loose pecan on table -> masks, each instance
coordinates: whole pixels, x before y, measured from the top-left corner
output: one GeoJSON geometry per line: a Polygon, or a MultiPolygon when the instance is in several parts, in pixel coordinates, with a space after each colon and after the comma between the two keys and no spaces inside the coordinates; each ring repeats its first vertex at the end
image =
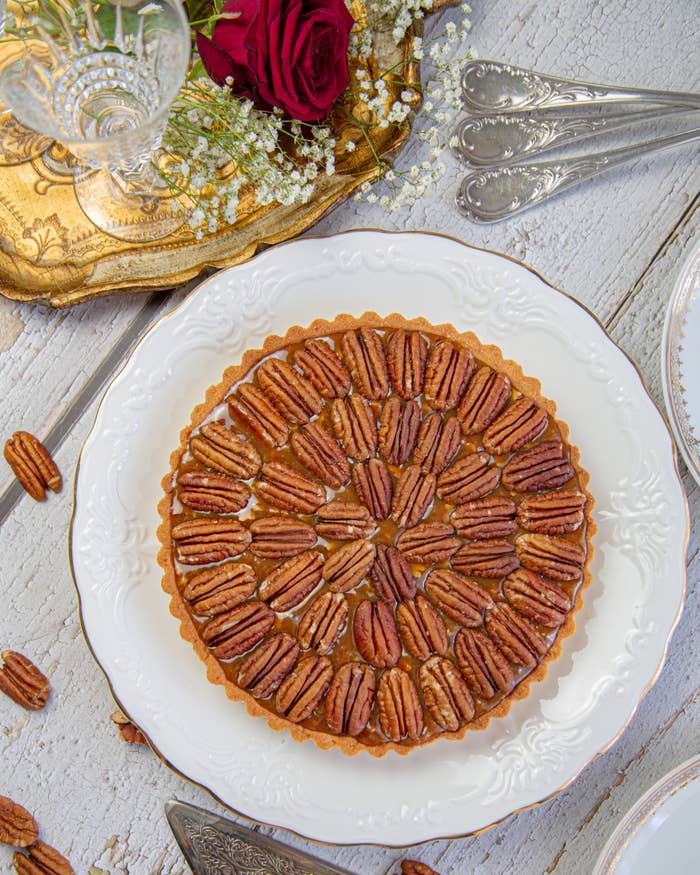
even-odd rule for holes
{"type": "Polygon", "coordinates": [[[230,518],[208,517],[200,517],[179,522],[172,527],[171,532],[175,545],[177,560],[186,565],[207,564],[238,556],[246,550],[251,541],[251,535],[242,523],[230,518]]]}
{"type": "Polygon", "coordinates": [[[455,638],[454,649],[456,660],[462,674],[473,693],[484,699],[490,699],[499,691],[508,692],[514,684],[514,674],[506,658],[494,642],[481,631],[474,629],[460,629],[455,638]]]}
{"type": "Polygon", "coordinates": [[[385,463],[379,459],[373,458],[365,462],[354,465],[352,471],[352,479],[358,496],[374,519],[379,520],[386,519],[390,515],[393,492],[393,485],[391,475],[385,463]]]}
{"type": "Polygon", "coordinates": [[[111,721],[117,725],[118,731],[121,739],[129,744],[136,745],[147,745],[146,738],[137,726],[117,707],[110,716],[111,721]]]}
{"type": "Polygon", "coordinates": [[[185,507],[202,512],[227,514],[239,512],[247,503],[250,496],[250,490],[245,484],[222,475],[213,474],[206,471],[190,471],[181,475],[178,479],[178,498],[185,507]]]}
{"type": "Polygon", "coordinates": [[[389,464],[400,466],[406,462],[414,448],[418,434],[421,420],[420,407],[414,399],[402,402],[399,397],[393,396],[385,402],[380,417],[379,440],[379,449],[382,456],[389,464]]]}
{"type": "Polygon", "coordinates": [[[401,655],[401,645],[395,619],[391,609],[385,602],[375,602],[367,599],[360,602],[355,611],[353,626],[353,633],[356,646],[359,653],[365,660],[377,668],[388,668],[396,665],[401,655]]]}
{"type": "Polygon", "coordinates": [[[0,653],[0,690],[27,710],[41,710],[46,704],[50,694],[50,684],[47,678],[34,663],[20,653],[8,650],[0,653]]]}
{"type": "Polygon", "coordinates": [[[412,465],[407,467],[402,471],[395,488],[392,501],[392,517],[400,528],[415,526],[423,517],[432,503],[435,495],[437,481],[434,474],[423,474],[417,465],[412,465]]]}
{"type": "Polygon", "coordinates": [[[468,350],[456,347],[447,341],[439,341],[433,346],[427,365],[425,377],[424,396],[427,403],[436,410],[445,411],[456,407],[463,395],[466,387],[476,368],[474,357],[468,350]]]}
{"type": "Polygon", "coordinates": [[[574,476],[574,470],[566,457],[563,444],[557,440],[549,440],[517,453],[503,466],[502,483],[508,489],[518,493],[548,489],[554,489],[564,484],[574,476]]]}
{"type": "Polygon", "coordinates": [[[252,538],[250,552],[259,557],[270,559],[291,557],[313,547],[317,541],[317,536],[315,530],[311,525],[298,520],[281,516],[260,517],[252,521],[249,528],[252,538]]]}
{"type": "Polygon", "coordinates": [[[241,604],[223,614],[218,615],[204,627],[201,634],[204,642],[218,659],[229,659],[242,654],[251,649],[262,640],[274,625],[275,617],[273,610],[260,600],[252,600],[241,604]]]}
{"type": "Polygon", "coordinates": [[[368,666],[358,662],[352,662],[341,665],[332,681],[325,702],[325,713],[327,725],[333,732],[346,734],[352,737],[357,736],[367,725],[374,700],[376,688],[376,679],[374,671],[368,666]]]}
{"type": "Polygon", "coordinates": [[[323,567],[323,578],[330,586],[331,592],[346,592],[352,589],[367,577],[375,561],[377,549],[373,542],[359,539],[344,545],[329,555],[323,567]]]}
{"type": "Polygon", "coordinates": [[[571,541],[561,538],[539,534],[523,534],[516,539],[515,546],[520,562],[525,568],[555,580],[564,581],[571,581],[578,580],[581,576],[586,554],[581,546],[571,541]]]}
{"type": "Polygon", "coordinates": [[[571,600],[568,594],[559,586],[524,568],[520,568],[509,574],[503,584],[503,592],[508,602],[522,614],[536,623],[550,627],[558,627],[563,623],[571,606],[571,600]]]}
{"type": "Polygon", "coordinates": [[[412,599],[416,592],[416,581],[405,558],[396,547],[379,544],[376,547],[376,559],[371,570],[371,577],[376,594],[383,601],[391,603],[405,599],[412,599]]]}
{"type": "Polygon", "coordinates": [[[469,578],[450,570],[440,568],[432,570],[426,579],[425,586],[426,593],[432,602],[448,617],[463,626],[479,626],[482,621],[483,611],[494,603],[489,593],[469,578]]]}
{"type": "Polygon", "coordinates": [[[483,445],[486,450],[496,455],[500,455],[518,450],[527,443],[535,439],[546,429],[548,422],[547,413],[536,405],[533,401],[527,398],[520,398],[508,407],[484,432],[482,440],[483,445]]]}
{"type": "Polygon", "coordinates": [[[194,614],[201,617],[211,617],[224,612],[242,603],[253,594],[257,586],[257,579],[252,567],[243,563],[227,562],[186,576],[186,583],[182,593],[183,597],[190,605],[194,614]]]}
{"type": "Polygon", "coordinates": [[[354,540],[360,538],[369,538],[376,530],[376,525],[365,506],[354,502],[336,501],[331,501],[318,508],[316,515],[317,519],[316,530],[319,536],[331,540],[354,540]]]}
{"type": "Polygon", "coordinates": [[[519,563],[514,544],[506,540],[498,539],[467,542],[452,557],[451,564],[454,570],[467,575],[486,578],[501,578],[518,567],[519,563]]]}
{"type": "Polygon", "coordinates": [[[487,612],[485,623],[487,633],[496,643],[510,662],[528,668],[533,668],[547,651],[549,646],[547,642],[532,623],[509,605],[505,604],[499,604],[487,612]]]}
{"type": "Polygon", "coordinates": [[[430,603],[422,594],[418,594],[415,599],[403,601],[398,604],[396,614],[401,637],[406,650],[418,660],[425,661],[433,652],[445,656],[449,641],[445,623],[430,603]]]}
{"type": "Polygon", "coordinates": [[[16,477],[27,493],[38,502],[46,498],[46,487],[56,493],[61,489],[62,479],[57,467],[51,456],[39,440],[29,432],[23,431],[16,431],[6,442],[4,448],[4,456],[16,477]]]}
{"type": "Polygon", "coordinates": [[[266,398],[290,424],[302,424],[307,422],[323,408],[323,400],[313,385],[288,362],[277,358],[271,358],[264,361],[256,370],[255,377],[266,398]]]}
{"type": "Polygon", "coordinates": [[[247,691],[257,699],[268,699],[278,688],[294,667],[300,651],[299,645],[293,637],[285,633],[277,633],[261,643],[239,666],[237,681],[238,686],[247,691]]]}
{"type": "Polygon", "coordinates": [[[274,448],[280,448],[287,443],[289,429],[286,421],[276,409],[269,402],[261,390],[249,383],[244,383],[239,386],[234,393],[227,398],[228,409],[231,417],[247,427],[249,431],[266,444],[274,448]]]}
{"type": "Polygon", "coordinates": [[[258,473],[261,465],[260,455],[251,442],[237,434],[219,421],[203,424],[197,433],[190,437],[189,448],[193,458],[201,464],[218,472],[242,479],[250,479],[258,473]]]}
{"type": "Polygon", "coordinates": [[[496,466],[492,466],[492,458],[488,453],[481,452],[469,454],[459,459],[439,475],[437,482],[437,493],[445,501],[452,504],[461,504],[484,496],[493,491],[499,484],[502,471],[496,466]]]}
{"type": "Polygon", "coordinates": [[[426,473],[440,474],[451,463],[461,444],[461,435],[459,421],[454,417],[444,419],[440,413],[435,412],[431,414],[421,423],[412,460],[413,464],[417,465],[426,473]]]}
{"type": "Polygon", "coordinates": [[[497,372],[486,366],[482,366],[475,374],[468,385],[458,409],[457,416],[460,422],[463,434],[467,436],[481,433],[496,419],[507,403],[511,395],[511,386],[509,378],[505,375],[497,372]]]}
{"type": "Polygon", "coordinates": [[[259,596],[263,601],[267,602],[274,611],[284,612],[298,605],[314,590],[321,580],[324,557],[320,552],[309,550],[287,560],[279,565],[259,584],[259,596]]]}
{"type": "Polygon", "coordinates": [[[359,329],[346,332],[343,336],[341,342],[342,351],[351,373],[354,382],[360,394],[371,400],[377,400],[386,396],[388,391],[388,373],[385,352],[381,337],[377,332],[367,326],[359,329]]]}
{"type": "Polygon", "coordinates": [[[517,512],[517,518],[521,527],[531,532],[554,535],[565,534],[577,530],[583,522],[586,500],[585,496],[579,493],[570,491],[562,492],[556,491],[525,497],[519,504],[517,512]]]}
{"type": "Polygon", "coordinates": [[[396,545],[405,558],[411,561],[424,564],[440,563],[451,556],[460,548],[460,542],[454,535],[454,529],[449,525],[444,523],[426,522],[406,530],[399,535],[396,545]]]}
{"type": "Polygon", "coordinates": [[[36,822],[30,813],[23,807],[6,796],[0,796],[0,843],[18,847],[26,847],[32,845],[38,839],[38,828],[36,822]]]}
{"type": "Polygon", "coordinates": [[[488,496],[483,498],[467,502],[461,505],[450,514],[450,520],[459,536],[471,540],[478,540],[492,538],[503,538],[513,533],[518,529],[515,521],[516,507],[513,501],[503,496],[488,496]]]}
{"type": "Polygon", "coordinates": [[[270,505],[285,510],[308,514],[313,513],[326,499],[326,492],[323,486],[285,463],[275,462],[268,462],[262,466],[260,475],[254,487],[256,494],[270,505]]]}
{"type": "Polygon", "coordinates": [[[310,655],[300,661],[279,687],[275,699],[275,704],[277,712],[292,722],[297,723],[309,718],[325,694],[331,682],[333,675],[333,669],[330,660],[324,656],[310,655]]]}
{"type": "Polygon", "coordinates": [[[396,394],[405,399],[415,398],[423,392],[424,377],[428,345],[426,339],[418,332],[408,332],[399,328],[388,337],[387,348],[388,367],[392,385],[396,394]]]}
{"type": "Polygon", "coordinates": [[[393,742],[398,742],[407,737],[414,741],[418,740],[424,730],[424,716],[418,693],[410,676],[400,668],[392,668],[382,673],[377,694],[377,701],[380,724],[383,733],[393,742]]]}
{"type": "Polygon", "coordinates": [[[27,854],[17,851],[13,856],[13,865],[17,875],[74,875],[74,871],[68,860],[54,848],[41,841],[37,841],[27,849],[27,854]]]}
{"type": "Polygon", "coordinates": [[[418,861],[410,860],[406,860],[401,862],[401,875],[440,875],[438,873],[426,864],[418,861]]]}
{"type": "Polygon", "coordinates": [[[348,394],[351,384],[350,373],[337,354],[326,341],[313,337],[305,342],[304,349],[295,353],[294,358],[296,364],[306,375],[320,394],[326,398],[340,398],[348,394]]]}
{"type": "Polygon", "coordinates": [[[457,667],[449,660],[436,654],[423,664],[419,671],[419,680],[426,707],[437,724],[448,731],[456,731],[462,723],[470,721],[474,715],[474,706],[472,697],[457,667]]]}
{"type": "Polygon", "coordinates": [[[298,460],[313,474],[328,486],[334,489],[339,489],[350,480],[350,465],[346,455],[336,439],[318,422],[311,422],[301,428],[291,436],[291,447],[298,460]]]}
{"type": "Polygon", "coordinates": [[[325,592],[318,596],[311,604],[300,620],[297,632],[299,643],[303,649],[313,649],[322,655],[330,654],[346,625],[349,611],[347,600],[342,593],[325,592]]]}
{"type": "Polygon", "coordinates": [[[330,413],[333,427],[338,439],[342,444],[347,454],[357,461],[364,461],[373,457],[377,449],[378,437],[375,414],[369,402],[360,395],[354,394],[344,399],[336,399],[332,404],[330,413]]]}

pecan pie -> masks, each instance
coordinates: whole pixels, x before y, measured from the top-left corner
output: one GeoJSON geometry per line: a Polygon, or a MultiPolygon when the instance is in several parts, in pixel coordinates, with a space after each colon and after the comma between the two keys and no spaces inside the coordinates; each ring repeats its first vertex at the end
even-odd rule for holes
{"type": "Polygon", "coordinates": [[[195,410],[164,482],[160,535],[164,585],[185,637],[208,666],[208,677],[278,730],[353,754],[363,749],[378,757],[393,749],[401,754],[441,737],[456,738],[508,712],[512,698],[525,696],[574,629],[573,616],[589,578],[592,500],[577,449],[568,442],[568,426],[555,418],[555,404],[541,396],[538,383],[473,335],[418,320],[367,314],[295,328],[245,355],[195,410]]]}

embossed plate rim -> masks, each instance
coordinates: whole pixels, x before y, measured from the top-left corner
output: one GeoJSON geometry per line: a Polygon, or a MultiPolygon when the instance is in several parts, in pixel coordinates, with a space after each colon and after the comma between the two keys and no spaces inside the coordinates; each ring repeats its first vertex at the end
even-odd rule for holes
{"type": "MultiPolygon", "coordinates": [[[[161,757],[185,776],[203,786],[230,807],[252,818],[276,824],[316,840],[336,843],[365,843],[404,845],[441,837],[463,834],[485,828],[516,810],[534,806],[569,784],[583,768],[599,753],[608,748],[625,728],[645,692],[655,680],[663,663],[668,642],[681,610],[684,590],[684,551],[688,530],[688,513],[676,468],[672,440],[653,402],[646,391],[638,370],[608,337],[594,318],[592,323],[584,314],[588,312],[565,294],[557,292],[531,269],[524,267],[506,256],[470,247],[462,242],[439,234],[372,232],[359,230],[325,238],[306,238],[285,245],[278,254],[271,250],[243,266],[208,279],[176,312],[178,317],[166,316],[146,337],[106,394],[81,456],[81,463],[76,474],[76,500],[72,525],[72,559],[85,630],[93,643],[90,646],[107,675],[114,693],[151,738],[157,738],[161,757]],[[606,356],[623,372],[625,387],[613,387],[625,390],[620,398],[615,396],[615,404],[625,401],[625,392],[631,392],[630,399],[641,406],[638,416],[651,430],[661,452],[662,479],[658,487],[673,511],[673,519],[678,525],[671,526],[668,554],[670,581],[663,581],[668,593],[674,593],[674,599],[667,598],[665,605],[654,609],[662,610],[662,627],[654,630],[632,630],[636,634],[626,642],[631,652],[627,655],[635,667],[642,664],[632,652],[650,638],[653,652],[644,655],[643,675],[635,678],[634,688],[624,704],[624,713],[615,715],[614,725],[604,727],[604,734],[574,757],[562,740],[566,737],[560,732],[558,746],[533,754],[542,773],[540,760],[543,756],[550,781],[542,786],[522,789],[519,786],[497,784],[505,779],[502,767],[488,775],[494,782],[489,788],[497,799],[500,792],[500,807],[483,805],[483,787],[477,788],[481,792],[480,804],[469,808],[469,792],[462,793],[462,798],[451,806],[440,805],[430,795],[435,792],[426,776],[426,765],[432,775],[436,763],[428,761],[417,751],[402,759],[409,767],[387,756],[383,762],[391,763],[392,782],[383,781],[399,793],[403,784],[411,793],[417,793],[422,805],[402,807],[399,815],[396,810],[352,812],[354,820],[339,816],[331,810],[318,811],[318,803],[303,797],[298,786],[294,786],[294,769],[305,755],[301,753],[308,745],[296,745],[282,733],[274,734],[277,745],[282,744],[285,758],[281,775],[279,762],[274,766],[274,759],[256,761],[255,778],[258,786],[264,784],[268,793],[275,792],[278,797],[287,795],[290,799],[287,810],[281,810],[279,801],[267,800],[267,807],[261,808],[257,801],[241,797],[240,792],[251,790],[239,786],[240,793],[222,793],[218,776],[202,776],[202,764],[196,756],[185,762],[177,750],[174,755],[171,741],[165,731],[176,732],[164,714],[148,715],[144,709],[143,692],[149,692],[150,681],[143,667],[148,665],[148,659],[139,658],[137,666],[130,666],[136,680],[123,682],[130,658],[133,663],[136,658],[127,653],[116,666],[106,651],[107,638],[95,628],[94,606],[100,603],[97,601],[100,567],[91,567],[86,575],[80,552],[85,546],[85,518],[82,506],[94,495],[100,477],[94,477],[92,483],[85,472],[95,464],[95,447],[99,446],[98,435],[105,429],[106,409],[113,406],[129,372],[137,374],[140,388],[143,394],[143,383],[147,389],[157,389],[157,380],[151,372],[137,371],[142,359],[143,345],[152,346],[159,341],[155,335],[164,324],[169,331],[177,331],[184,326],[195,331],[192,318],[198,307],[204,308],[207,300],[227,303],[226,284],[251,276],[261,278],[267,276],[268,282],[274,281],[275,264],[283,264],[289,282],[291,264],[300,258],[306,266],[309,252],[319,260],[318,264],[330,270],[327,275],[334,277],[336,296],[343,283],[349,281],[343,274],[351,273],[353,288],[357,289],[357,280],[352,278],[353,263],[366,257],[382,257],[381,269],[399,273],[394,282],[401,286],[401,301],[405,303],[406,274],[400,274],[400,260],[396,261],[403,248],[409,255],[403,255],[410,265],[405,269],[412,276],[416,275],[413,260],[417,251],[425,255],[432,250],[430,262],[434,271],[434,258],[446,258],[449,253],[449,270],[446,263],[442,264],[442,280],[449,288],[440,292],[467,295],[467,291],[493,318],[507,321],[508,307],[498,310],[507,296],[507,288],[503,288],[510,280],[515,296],[508,306],[517,305],[534,325],[542,316],[544,302],[555,314],[557,309],[563,310],[567,316],[566,324],[576,323],[593,338],[593,353],[581,343],[561,342],[565,351],[575,348],[595,366],[592,371],[598,380],[605,379],[605,373],[598,374],[606,356]],[[453,272],[466,269],[465,265],[487,265],[492,272],[487,288],[468,290],[462,285],[452,287],[456,282],[453,272]],[[266,769],[273,765],[274,788],[267,787],[266,769]],[[321,258],[334,256],[337,261],[327,265],[321,258]],[[314,814],[309,824],[309,806],[314,814]],[[552,762],[561,772],[562,781],[552,762]],[[539,303],[529,296],[539,296],[539,303]]],[[[562,667],[551,671],[548,681],[543,682],[538,698],[534,688],[533,693],[523,702],[515,704],[508,719],[511,722],[500,730],[503,737],[497,738],[488,757],[482,757],[488,768],[513,758],[521,753],[513,750],[513,729],[528,728],[528,710],[548,708],[550,722],[557,719],[557,708],[566,714],[567,708],[565,669],[570,667],[575,656],[577,659],[593,650],[566,649],[555,665],[562,667]]],[[[424,750],[435,751],[447,763],[455,780],[476,737],[487,740],[487,732],[468,734],[464,742],[439,742],[424,750]]],[[[120,562],[132,562],[131,575],[141,583],[138,549],[145,550],[147,555],[149,545],[142,530],[137,526],[127,531],[131,546],[127,553],[122,548],[120,562]]],[[[596,612],[596,603],[603,597],[614,597],[614,590],[596,594],[594,587],[581,613],[581,628],[586,630],[584,638],[595,628],[591,618],[596,612]]],[[[123,611],[133,596],[134,586],[120,589],[110,598],[109,605],[116,611],[123,611]]],[[[345,764],[346,773],[348,762],[341,754],[317,751],[322,760],[314,759],[314,768],[329,768],[329,764],[345,764]]],[[[262,739],[268,745],[272,742],[260,722],[248,719],[249,725],[255,726],[251,741],[262,758],[262,739]]],[[[240,294],[253,317],[264,322],[265,308],[255,308],[255,296],[249,294],[250,280],[240,294]]],[[[208,764],[216,761],[225,762],[229,768],[237,767],[238,763],[231,763],[230,741],[223,760],[223,752],[211,749],[205,758],[208,764]]],[[[207,337],[200,337],[199,346],[205,349],[212,346],[216,338],[210,334],[221,328],[214,312],[207,337]]],[[[197,692],[198,708],[211,705],[213,687],[205,683],[197,692]]],[[[426,312],[424,303],[419,304],[424,315],[435,322],[455,319],[454,302],[451,296],[450,317],[436,317],[432,311],[426,312]]],[[[370,757],[357,757],[351,771],[356,776],[368,776],[365,761],[370,757]]],[[[142,588],[141,598],[152,596],[157,606],[156,615],[166,603],[163,599],[158,600],[150,589],[142,588]]],[[[118,447],[110,439],[107,460],[116,465],[118,447]]],[[[301,306],[299,293],[294,297],[294,321],[312,321],[301,317],[297,307],[301,306]]],[[[492,335],[480,330],[480,323],[469,323],[486,342],[496,340],[492,335]]],[[[614,561],[620,561],[619,549],[603,545],[614,561]]],[[[183,642],[188,667],[198,662],[183,642]]],[[[576,439],[577,432],[574,425],[573,438],[584,452],[583,460],[586,465],[585,442],[576,439]]],[[[204,387],[209,384],[208,376],[198,383],[199,401],[204,387]]],[[[318,309],[318,298],[314,300],[314,316],[325,316],[325,311],[318,309]]],[[[626,681],[626,675],[620,681],[621,691],[616,691],[616,701],[619,701],[626,681]]],[[[542,376],[526,361],[523,362],[526,371],[542,376]]],[[[93,541],[97,523],[93,517],[87,533],[92,531],[93,541]]],[[[524,781],[532,772],[532,763],[526,763],[524,781]]],[[[138,431],[138,425],[125,420],[131,431],[138,431]]],[[[372,779],[381,772],[373,761],[372,779]]],[[[414,315],[412,309],[401,306],[407,316],[414,315]]],[[[571,419],[565,408],[560,412],[564,419],[571,419]]],[[[614,523],[614,512],[603,524],[614,523]]],[[[532,753],[532,738],[524,753],[532,753]]],[[[592,483],[592,488],[600,494],[602,487],[592,483]]],[[[235,705],[225,700],[222,703],[231,710],[235,705]]],[[[504,354],[512,354],[512,347],[505,346],[504,354]]],[[[470,766],[472,769],[477,759],[472,754],[470,766]]],[[[314,776],[305,777],[305,788],[314,776]]],[[[354,311],[367,308],[361,302],[354,311]]],[[[161,641],[155,651],[161,657],[161,641]]],[[[462,325],[465,318],[464,307],[468,306],[464,299],[462,325]]],[[[258,339],[246,339],[251,346],[258,339]]],[[[534,732],[534,741],[543,739],[534,732]]],[[[164,632],[168,618],[162,619],[164,632]]],[[[552,394],[545,384],[542,391],[552,394]]],[[[142,621],[141,615],[136,616],[137,623],[142,621]]],[[[161,678],[162,683],[168,683],[168,678],[161,678]]],[[[159,362],[162,371],[166,362],[159,362]]],[[[226,711],[227,720],[233,711],[226,711]]],[[[128,403],[134,402],[127,393],[128,403]]],[[[264,334],[272,333],[266,327],[264,334]]],[[[160,470],[157,471],[157,479],[160,479],[160,470]]],[[[112,488],[107,480],[106,487],[112,488]]]]}

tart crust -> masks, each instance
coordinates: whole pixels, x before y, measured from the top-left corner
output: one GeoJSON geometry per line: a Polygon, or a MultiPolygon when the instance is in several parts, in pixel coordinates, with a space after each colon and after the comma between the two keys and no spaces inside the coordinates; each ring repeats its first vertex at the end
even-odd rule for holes
{"type": "Polygon", "coordinates": [[[291,326],[284,336],[269,335],[259,349],[245,351],[240,363],[226,368],[220,381],[207,389],[203,402],[192,410],[190,422],[180,433],[180,445],[171,453],[169,470],[162,480],[164,494],[158,506],[161,522],[157,533],[161,546],[157,559],[163,570],[162,587],[170,598],[170,612],[179,621],[181,637],[192,645],[199,658],[205,663],[208,681],[224,686],[229,699],[245,703],[249,715],[265,718],[271,728],[277,731],[287,730],[296,741],[312,741],[321,749],[337,748],[347,755],[357,755],[361,750],[379,758],[390,751],[403,755],[440,739],[462,739],[468,731],[484,729],[492,719],[506,716],[514,700],[525,699],[530,693],[532,684],[545,678],[550,662],[560,657],[563,640],[574,633],[575,615],[583,604],[583,593],[591,581],[590,565],[593,555],[592,538],[596,530],[592,515],[594,500],[588,489],[589,475],[580,463],[580,451],[569,440],[569,425],[556,417],[556,404],[542,395],[539,380],[524,374],[518,363],[504,359],[498,346],[482,344],[473,332],[460,332],[448,323],[434,325],[421,317],[409,319],[395,313],[383,317],[368,311],[359,317],[341,314],[331,321],[319,319],[306,326],[291,326]],[[292,722],[263,707],[254,697],[228,679],[222,667],[203,642],[189,613],[177,585],[177,573],[174,565],[171,532],[171,512],[175,489],[175,476],[191,434],[224,399],[234,385],[243,379],[262,359],[291,345],[308,339],[364,327],[382,329],[400,329],[426,332],[448,339],[470,350],[475,357],[510,379],[512,387],[531,399],[555,422],[570,453],[570,462],[576,471],[579,487],[587,498],[584,511],[586,555],[582,578],[573,604],[547,652],[535,668],[522,678],[499,703],[455,731],[444,731],[410,744],[389,742],[369,746],[349,736],[314,730],[292,722]]]}

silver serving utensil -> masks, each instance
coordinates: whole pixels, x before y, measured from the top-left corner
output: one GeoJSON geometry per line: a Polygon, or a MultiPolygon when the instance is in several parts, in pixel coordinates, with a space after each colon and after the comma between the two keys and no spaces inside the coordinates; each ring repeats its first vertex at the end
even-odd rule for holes
{"type": "Polygon", "coordinates": [[[643,103],[683,105],[700,107],[700,94],[620,87],[576,81],[547,75],[503,63],[486,60],[477,60],[467,64],[462,77],[462,97],[465,108],[474,113],[520,112],[530,110],[618,103],[643,103]]]}
{"type": "Polygon", "coordinates": [[[591,116],[579,115],[575,116],[520,113],[469,117],[460,122],[455,131],[457,139],[455,150],[459,158],[469,165],[477,167],[508,164],[534,157],[549,150],[575,142],[579,142],[604,133],[665,116],[698,111],[693,107],[673,107],[591,116]]]}
{"type": "Polygon", "coordinates": [[[700,128],[678,134],[608,151],[603,151],[589,155],[529,164],[517,164],[480,170],[466,176],[463,180],[456,198],[457,206],[464,216],[475,222],[488,223],[502,220],[543,202],[550,197],[593,177],[602,172],[646,154],[700,139],[700,128]]]}
{"type": "Polygon", "coordinates": [[[308,854],[291,848],[275,840],[193,805],[173,800],[165,803],[165,811],[170,826],[182,852],[195,875],[354,875],[347,870],[334,866],[308,854]]]}

